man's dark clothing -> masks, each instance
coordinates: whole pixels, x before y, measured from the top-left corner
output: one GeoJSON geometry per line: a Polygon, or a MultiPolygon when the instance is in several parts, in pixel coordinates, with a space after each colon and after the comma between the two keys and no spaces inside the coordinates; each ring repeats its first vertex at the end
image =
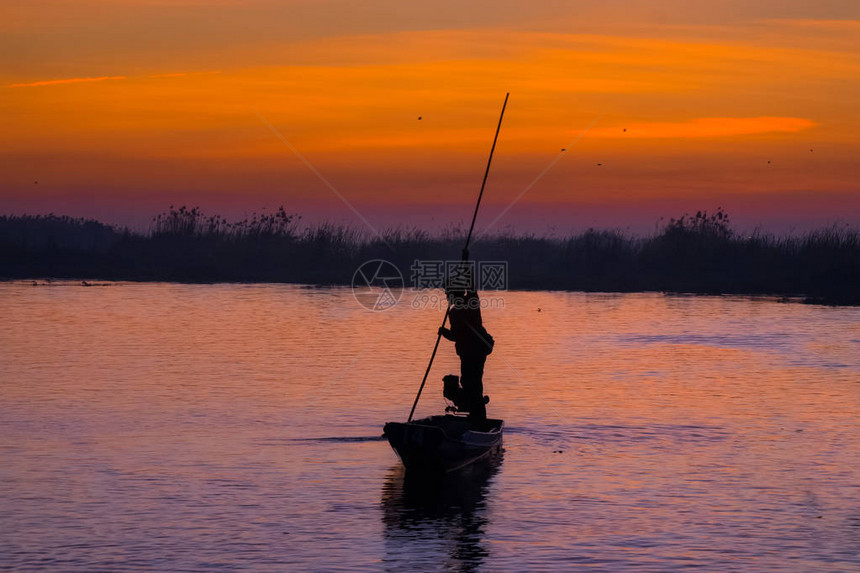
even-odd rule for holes
{"type": "Polygon", "coordinates": [[[469,357],[465,357],[461,356],[461,372],[460,383],[463,389],[466,402],[470,417],[477,421],[482,421],[486,420],[486,407],[484,399],[482,379],[484,367],[486,359],[486,355],[474,355],[469,357]]]}
{"type": "Polygon", "coordinates": [[[461,360],[461,372],[460,383],[463,387],[470,418],[481,422],[486,419],[486,409],[484,401],[482,379],[486,356],[492,352],[493,339],[483,327],[480,309],[480,301],[476,292],[469,291],[452,299],[449,314],[451,329],[441,329],[442,336],[455,342],[455,349],[461,360]]]}

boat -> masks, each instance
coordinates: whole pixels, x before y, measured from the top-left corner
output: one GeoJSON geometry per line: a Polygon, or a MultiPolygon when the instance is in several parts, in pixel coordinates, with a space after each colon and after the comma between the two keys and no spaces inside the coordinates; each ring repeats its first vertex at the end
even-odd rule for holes
{"type": "Polygon", "coordinates": [[[384,435],[408,471],[433,472],[450,472],[495,454],[501,450],[504,422],[498,419],[488,419],[477,429],[467,417],[460,415],[444,414],[406,422],[387,422],[384,427],[384,435]]]}
{"type": "MultiPolygon", "coordinates": [[[[412,420],[438,350],[443,331],[451,312],[451,304],[449,300],[428,365],[406,422],[389,422],[384,425],[383,433],[408,472],[432,474],[451,472],[501,452],[504,421],[499,419],[486,419],[476,423],[464,414],[468,406],[458,376],[448,375],[443,378],[443,396],[455,405],[446,408],[446,414],[412,420]]],[[[506,94],[471,223],[462,253],[462,264],[469,260],[469,248],[503,118],[509,94],[506,94]]],[[[487,342],[488,335],[485,330],[483,339],[492,352],[492,338],[487,342]]],[[[485,404],[490,400],[484,395],[485,404]]]]}

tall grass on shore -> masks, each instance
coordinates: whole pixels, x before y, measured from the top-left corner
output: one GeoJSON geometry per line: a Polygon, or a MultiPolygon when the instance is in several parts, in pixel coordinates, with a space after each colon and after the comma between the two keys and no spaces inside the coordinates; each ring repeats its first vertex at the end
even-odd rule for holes
{"type": "MultiPolygon", "coordinates": [[[[329,224],[302,225],[300,217],[283,209],[232,221],[183,206],[155,216],[148,231],[137,233],[108,226],[97,221],[57,216],[0,216],[0,278],[83,278],[201,282],[248,281],[349,284],[356,267],[370,259],[387,259],[401,268],[408,285],[414,260],[446,260],[458,257],[464,233],[453,227],[435,235],[418,229],[387,229],[379,238],[352,227],[329,224]]],[[[744,235],[733,229],[728,214],[720,209],[671,219],[651,236],[640,237],[613,230],[590,229],[564,238],[550,238],[527,234],[504,233],[478,239],[472,248],[473,258],[509,262],[509,287],[516,288],[627,292],[632,291],[800,295],[816,301],[839,304],[860,304],[860,230],[836,224],[800,235],[777,236],[759,231],[744,235]]]]}

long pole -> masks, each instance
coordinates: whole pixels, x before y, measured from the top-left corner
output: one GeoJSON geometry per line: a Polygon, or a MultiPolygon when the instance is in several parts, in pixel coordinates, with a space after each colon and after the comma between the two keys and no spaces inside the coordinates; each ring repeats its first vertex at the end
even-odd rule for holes
{"type": "Polygon", "coordinates": [[[505,110],[509,95],[507,92],[506,94],[501,112],[499,121],[490,152],[487,165],[479,194],[464,249],[464,252],[468,250],[476,220],[490,169],[493,156],[500,130],[505,110]]]}
{"type": "MultiPolygon", "coordinates": [[[[462,260],[465,261],[468,257],[468,249],[489,173],[505,110],[509,95],[509,93],[506,93],[499,120],[490,152],[486,168],[470,227],[462,254],[462,260]]],[[[408,422],[412,421],[415,410],[428,377],[434,360],[437,353],[441,338],[441,332],[438,332],[436,341],[427,367],[417,394],[413,404],[408,418],[408,422]]],[[[450,302],[447,306],[441,327],[444,328],[447,322],[450,312],[450,302]]]]}

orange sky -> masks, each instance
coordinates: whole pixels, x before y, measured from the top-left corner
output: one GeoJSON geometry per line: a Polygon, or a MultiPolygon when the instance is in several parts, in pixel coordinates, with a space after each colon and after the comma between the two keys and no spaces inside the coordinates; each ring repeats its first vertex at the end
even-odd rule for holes
{"type": "Polygon", "coordinates": [[[459,2],[407,3],[391,1],[283,0],[124,0],[111,2],[15,0],[0,5],[0,170],[0,212],[62,212],[138,224],[172,203],[188,203],[228,214],[281,205],[320,218],[359,222],[337,197],[258,117],[258,112],[340,192],[375,224],[439,224],[466,217],[478,188],[504,92],[512,93],[486,197],[488,221],[526,188],[562,151],[567,151],[497,224],[540,230],[552,225],[563,232],[591,224],[652,228],[657,218],[724,204],[745,225],[801,226],[839,219],[860,223],[860,40],[860,9],[855,2],[682,2],[459,2]]]}

